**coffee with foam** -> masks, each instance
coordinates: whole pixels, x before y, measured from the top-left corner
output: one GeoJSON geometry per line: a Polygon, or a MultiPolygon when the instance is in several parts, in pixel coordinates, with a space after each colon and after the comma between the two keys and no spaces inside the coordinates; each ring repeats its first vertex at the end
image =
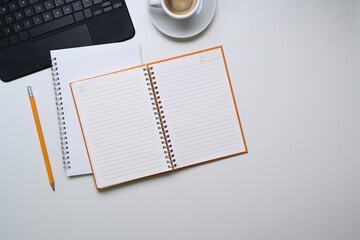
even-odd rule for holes
{"type": "Polygon", "coordinates": [[[193,10],[194,6],[195,7],[197,0],[165,0],[166,5],[167,7],[172,13],[180,15],[186,14],[193,10]]]}

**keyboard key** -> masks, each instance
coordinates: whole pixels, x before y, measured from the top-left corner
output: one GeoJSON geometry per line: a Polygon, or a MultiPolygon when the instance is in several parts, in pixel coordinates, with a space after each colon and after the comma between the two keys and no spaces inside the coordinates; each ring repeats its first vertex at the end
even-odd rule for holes
{"type": "Polygon", "coordinates": [[[15,22],[15,18],[13,14],[9,13],[11,14],[6,15],[5,18],[6,23],[9,24],[15,22]]]}
{"type": "Polygon", "coordinates": [[[103,2],[103,0],[93,0],[94,4],[98,4],[103,2]]]}
{"type": "Polygon", "coordinates": [[[66,5],[62,7],[63,11],[65,15],[69,14],[73,12],[71,5],[69,4],[70,5],[66,5]]]}
{"type": "Polygon", "coordinates": [[[54,18],[51,12],[50,11],[48,12],[43,13],[43,17],[45,22],[47,22],[53,19],[54,18]]]}
{"type": "Polygon", "coordinates": [[[13,29],[14,27],[15,32],[19,32],[23,30],[24,30],[24,25],[20,22],[15,23],[13,25],[13,29]]]}
{"type": "Polygon", "coordinates": [[[1,39],[0,40],[0,44],[1,48],[5,48],[9,46],[10,45],[9,41],[5,38],[1,39]]]}
{"type": "Polygon", "coordinates": [[[90,9],[85,9],[84,12],[85,17],[88,18],[92,17],[92,13],[90,9]]]}
{"type": "Polygon", "coordinates": [[[24,14],[23,10],[21,10],[16,12],[15,11],[15,16],[16,20],[20,20],[25,18],[25,14],[24,14]]]}
{"type": "Polygon", "coordinates": [[[11,2],[10,4],[9,2],[9,7],[10,11],[15,11],[19,9],[19,4],[16,2],[11,2]]]}
{"type": "Polygon", "coordinates": [[[102,10],[105,12],[111,11],[113,9],[112,6],[110,6],[105,8],[102,10]]]}
{"type": "Polygon", "coordinates": [[[74,1],[75,0],[65,0],[66,3],[70,3],[74,1]]]}
{"type": "Polygon", "coordinates": [[[5,23],[4,18],[3,20],[0,16],[0,27],[5,25],[5,23]]]}
{"type": "Polygon", "coordinates": [[[113,4],[114,9],[117,8],[118,8],[122,7],[122,3],[120,2],[118,3],[113,4]]]}
{"type": "Polygon", "coordinates": [[[54,0],[55,4],[57,7],[60,6],[64,5],[65,3],[65,1],[63,0],[54,0]]]}
{"type": "Polygon", "coordinates": [[[84,16],[82,12],[78,12],[74,14],[75,20],[77,22],[84,20],[84,16]]]}
{"type": "Polygon", "coordinates": [[[29,34],[26,32],[22,32],[18,34],[20,41],[24,41],[29,39],[29,34]]]}
{"type": "Polygon", "coordinates": [[[87,8],[92,6],[93,5],[92,0],[82,0],[82,2],[84,6],[84,8],[87,8]]]}
{"type": "Polygon", "coordinates": [[[32,20],[33,19],[27,19],[23,21],[24,26],[26,29],[30,28],[34,26],[34,24],[32,20]]]}
{"type": "Polygon", "coordinates": [[[18,1],[21,8],[26,7],[30,4],[29,3],[28,0],[20,0],[18,1]]]}
{"type": "Polygon", "coordinates": [[[110,1],[109,1],[102,3],[102,6],[103,8],[111,5],[110,1]]]}
{"type": "Polygon", "coordinates": [[[53,14],[55,18],[58,18],[63,16],[63,12],[61,8],[58,8],[53,10],[53,14]]]}
{"type": "Polygon", "coordinates": [[[39,0],[29,0],[30,4],[34,4],[39,2],[39,0]]]}
{"type": "Polygon", "coordinates": [[[100,9],[93,12],[94,17],[95,16],[103,13],[104,12],[100,9]]]}
{"type": "Polygon", "coordinates": [[[17,35],[13,35],[9,37],[9,41],[11,45],[13,45],[19,42],[19,37],[18,39],[17,35]]]}
{"type": "Polygon", "coordinates": [[[45,8],[42,2],[39,3],[34,5],[35,11],[36,13],[40,13],[45,11],[45,8]]]}
{"type": "Polygon", "coordinates": [[[61,18],[55,20],[33,28],[29,29],[29,33],[31,37],[35,37],[54,30],[61,28],[74,23],[74,19],[72,15],[71,15],[61,18]]]}
{"type": "Polygon", "coordinates": [[[26,17],[29,17],[35,15],[35,11],[33,7],[34,6],[30,6],[30,7],[24,9],[26,17]]]}
{"type": "Polygon", "coordinates": [[[72,4],[74,11],[78,11],[82,9],[83,9],[82,3],[79,1],[77,1],[73,3],[72,4]]]}
{"type": "Polygon", "coordinates": [[[4,26],[3,32],[4,30],[4,34],[8,36],[9,35],[13,33],[13,30],[11,26],[6,26],[5,28],[4,26]]]}
{"type": "Polygon", "coordinates": [[[7,6],[5,5],[4,5],[0,7],[0,15],[3,15],[9,12],[9,10],[7,6]]]}
{"type": "Polygon", "coordinates": [[[33,20],[35,25],[39,25],[39,24],[43,23],[43,19],[42,15],[38,15],[34,17],[33,16],[33,20]]]}
{"type": "Polygon", "coordinates": [[[48,0],[44,2],[44,3],[46,10],[49,10],[55,8],[55,4],[54,4],[53,0],[48,0]]]}

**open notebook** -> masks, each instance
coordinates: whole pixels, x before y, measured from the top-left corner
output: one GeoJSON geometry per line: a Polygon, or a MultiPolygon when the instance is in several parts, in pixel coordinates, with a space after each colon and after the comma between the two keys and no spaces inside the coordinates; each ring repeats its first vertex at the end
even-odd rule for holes
{"type": "Polygon", "coordinates": [[[94,176],[97,189],[101,189],[129,181],[167,172],[202,163],[236,155],[247,152],[246,145],[227,69],[222,47],[216,47],[210,49],[174,58],[135,67],[125,70],[70,83],[73,96],[94,176]]]}
{"type": "Polygon", "coordinates": [[[67,176],[73,176],[91,173],[91,168],[88,159],[87,153],[72,96],[69,83],[73,81],[90,77],[123,69],[142,64],[142,60],[141,56],[140,47],[138,43],[131,41],[125,42],[75,48],[56,50],[51,51],[52,65],[52,71],[58,116],[61,139],[61,144],[63,161],[67,176]]]}

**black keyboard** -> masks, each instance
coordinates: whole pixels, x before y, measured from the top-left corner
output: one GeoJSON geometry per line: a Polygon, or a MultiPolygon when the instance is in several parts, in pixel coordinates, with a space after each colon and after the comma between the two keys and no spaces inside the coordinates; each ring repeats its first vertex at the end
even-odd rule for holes
{"type": "Polygon", "coordinates": [[[105,14],[123,6],[120,0],[111,0],[107,1],[101,0],[47,0],[43,1],[37,0],[0,0],[0,48],[4,49],[10,46],[15,45],[27,40],[67,26],[77,22],[80,22],[98,15],[105,14]]]}

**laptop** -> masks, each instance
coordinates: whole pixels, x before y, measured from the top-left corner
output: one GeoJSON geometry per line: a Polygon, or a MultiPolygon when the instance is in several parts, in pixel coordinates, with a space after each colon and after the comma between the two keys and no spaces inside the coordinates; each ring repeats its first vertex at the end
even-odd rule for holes
{"type": "Polygon", "coordinates": [[[26,75],[33,73],[51,66],[50,55],[50,50],[109,43],[123,41],[131,38],[135,35],[135,30],[126,5],[125,0],[11,0],[0,0],[0,79],[5,82],[8,82],[26,75]]]}

